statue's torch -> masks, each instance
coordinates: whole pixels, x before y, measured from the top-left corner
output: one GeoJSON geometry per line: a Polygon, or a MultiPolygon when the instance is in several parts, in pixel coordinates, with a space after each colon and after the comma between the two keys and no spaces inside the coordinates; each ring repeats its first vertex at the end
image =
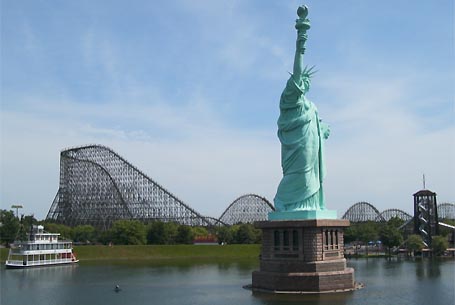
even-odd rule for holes
{"type": "Polygon", "coordinates": [[[298,17],[300,18],[296,19],[296,23],[295,27],[297,30],[298,37],[297,40],[297,47],[303,55],[305,49],[304,45],[308,37],[306,33],[309,28],[311,27],[309,19],[306,18],[308,14],[308,7],[304,5],[303,5],[298,8],[297,13],[298,17]]]}

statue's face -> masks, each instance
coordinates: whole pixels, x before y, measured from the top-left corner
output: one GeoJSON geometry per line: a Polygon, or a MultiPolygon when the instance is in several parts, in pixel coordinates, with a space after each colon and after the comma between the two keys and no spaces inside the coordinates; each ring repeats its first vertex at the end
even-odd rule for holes
{"type": "Polygon", "coordinates": [[[309,91],[311,82],[310,78],[306,77],[304,77],[303,80],[304,91],[305,93],[309,91]]]}

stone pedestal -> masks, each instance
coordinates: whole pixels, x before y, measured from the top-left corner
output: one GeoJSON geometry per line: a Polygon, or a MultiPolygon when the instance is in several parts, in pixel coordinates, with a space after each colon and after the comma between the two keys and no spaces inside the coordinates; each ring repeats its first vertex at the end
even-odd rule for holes
{"type": "Polygon", "coordinates": [[[252,290],[267,291],[281,293],[321,293],[326,292],[349,291],[355,289],[354,268],[346,268],[346,261],[343,254],[344,249],[343,230],[350,225],[348,220],[326,219],[311,219],[307,220],[264,221],[255,223],[256,227],[262,229],[263,238],[260,262],[260,270],[252,273],[252,290]]]}

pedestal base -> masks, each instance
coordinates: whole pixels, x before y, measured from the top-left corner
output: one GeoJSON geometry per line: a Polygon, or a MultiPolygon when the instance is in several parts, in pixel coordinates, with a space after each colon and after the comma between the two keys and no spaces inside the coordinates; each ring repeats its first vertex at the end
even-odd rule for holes
{"type": "Polygon", "coordinates": [[[354,276],[354,269],[346,267],[346,261],[343,255],[344,248],[343,229],[349,226],[349,221],[333,219],[312,219],[308,220],[270,221],[256,222],[255,226],[263,230],[263,241],[260,262],[260,270],[252,273],[252,289],[280,293],[321,293],[326,292],[349,291],[355,289],[354,276]]]}
{"type": "Polygon", "coordinates": [[[276,293],[314,293],[337,292],[343,292],[355,290],[354,281],[354,268],[347,268],[342,271],[325,272],[303,273],[281,273],[256,271],[252,273],[253,284],[252,289],[276,293]]]}

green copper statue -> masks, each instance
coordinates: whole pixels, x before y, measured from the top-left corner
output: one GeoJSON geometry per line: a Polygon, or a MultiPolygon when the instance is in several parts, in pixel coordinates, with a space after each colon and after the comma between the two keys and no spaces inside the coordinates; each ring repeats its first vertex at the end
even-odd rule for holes
{"type": "Polygon", "coordinates": [[[283,177],[278,187],[277,193],[274,199],[275,208],[277,212],[305,211],[318,211],[325,210],[323,187],[324,172],[323,149],[323,140],[327,139],[330,132],[329,127],[320,121],[316,106],[304,96],[309,90],[311,77],[313,73],[312,68],[308,69],[303,67],[303,55],[305,51],[305,43],[308,37],[307,32],[311,25],[307,17],[309,9],[305,6],[300,6],[297,11],[299,17],[296,21],[297,36],[295,57],[293,71],[280,98],[280,115],[278,121],[278,136],[281,143],[281,162],[283,173],[283,177]]]}

